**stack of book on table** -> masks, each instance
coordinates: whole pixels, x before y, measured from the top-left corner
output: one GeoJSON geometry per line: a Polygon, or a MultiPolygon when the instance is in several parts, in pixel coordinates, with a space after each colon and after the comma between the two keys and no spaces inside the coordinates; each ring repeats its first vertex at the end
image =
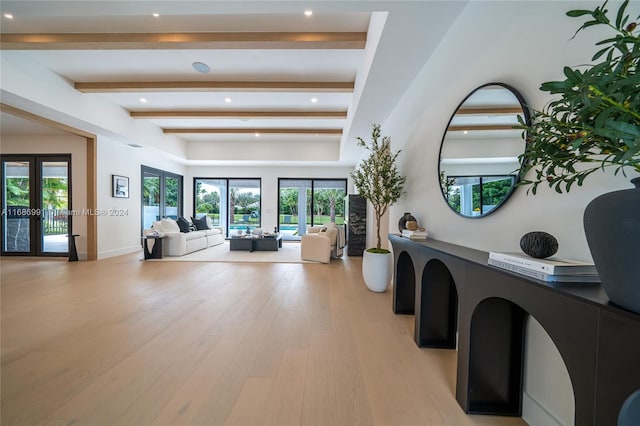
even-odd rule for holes
{"type": "Polygon", "coordinates": [[[425,230],[423,231],[403,229],[402,232],[402,236],[408,238],[412,240],[423,241],[427,240],[427,231],[425,230]]]}
{"type": "Polygon", "coordinates": [[[488,264],[547,282],[600,282],[598,274],[594,265],[590,263],[561,259],[553,257],[544,259],[533,258],[524,254],[516,253],[490,252],[489,257],[488,264]]]}

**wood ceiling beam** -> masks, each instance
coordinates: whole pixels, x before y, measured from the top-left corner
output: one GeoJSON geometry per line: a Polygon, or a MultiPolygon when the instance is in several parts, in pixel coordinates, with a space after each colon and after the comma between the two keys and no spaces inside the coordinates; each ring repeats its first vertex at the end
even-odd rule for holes
{"type": "Polygon", "coordinates": [[[251,111],[241,110],[229,111],[209,110],[205,111],[201,110],[192,111],[178,110],[163,110],[161,111],[130,111],[130,116],[136,118],[217,118],[289,118],[346,118],[348,112],[344,111],[251,111]]]}
{"type": "Polygon", "coordinates": [[[74,86],[76,90],[85,93],[115,93],[138,92],[245,92],[319,92],[348,93],[354,91],[354,82],[302,82],[280,81],[155,81],[144,81],[142,82],[76,82],[74,86]]]}
{"type": "Polygon", "coordinates": [[[3,50],[79,50],[176,49],[364,49],[366,41],[366,32],[188,32],[184,33],[45,33],[1,34],[0,43],[3,50]]]}
{"type": "Polygon", "coordinates": [[[283,128],[166,128],[162,130],[166,134],[257,134],[255,133],[264,134],[326,134],[341,135],[342,133],[342,129],[305,129],[283,128]]]}

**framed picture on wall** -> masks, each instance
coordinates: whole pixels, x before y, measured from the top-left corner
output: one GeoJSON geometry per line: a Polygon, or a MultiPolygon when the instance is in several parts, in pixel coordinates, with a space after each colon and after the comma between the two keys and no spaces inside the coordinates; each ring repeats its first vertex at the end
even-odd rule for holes
{"type": "Polygon", "coordinates": [[[118,198],[129,198],[129,178],[124,176],[112,175],[112,196],[118,198]]]}

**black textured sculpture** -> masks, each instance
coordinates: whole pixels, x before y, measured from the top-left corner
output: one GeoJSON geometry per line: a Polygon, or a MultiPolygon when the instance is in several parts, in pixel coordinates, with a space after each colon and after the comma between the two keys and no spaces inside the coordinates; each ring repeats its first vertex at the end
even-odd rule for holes
{"type": "Polygon", "coordinates": [[[523,252],[528,255],[535,258],[546,258],[554,255],[558,250],[558,242],[556,238],[550,234],[542,231],[534,231],[523,235],[520,241],[520,246],[523,252]]]}

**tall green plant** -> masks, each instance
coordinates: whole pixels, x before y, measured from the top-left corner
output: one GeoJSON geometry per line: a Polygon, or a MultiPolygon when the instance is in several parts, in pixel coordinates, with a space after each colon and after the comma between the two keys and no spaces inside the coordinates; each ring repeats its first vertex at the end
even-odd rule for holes
{"type": "Polygon", "coordinates": [[[591,59],[599,63],[576,68],[564,67],[564,81],[543,82],[540,89],[554,95],[559,95],[559,99],[552,101],[541,111],[534,111],[529,127],[519,116],[521,127],[527,135],[527,149],[520,157],[523,166],[522,176],[535,168],[535,179],[521,180],[520,185],[532,185],[531,190],[535,195],[538,184],[545,182],[561,194],[564,188],[567,193],[575,182],[580,187],[586,177],[599,170],[614,166],[616,174],[628,168],[640,172],[640,41],[637,22],[630,22],[630,17],[626,12],[629,1],[621,3],[613,22],[608,16],[607,2],[593,10],[569,10],[566,15],[573,18],[587,16],[591,18],[578,29],[574,37],[581,31],[594,26],[607,27],[615,34],[595,44],[601,48],[591,59]]]}
{"type": "Polygon", "coordinates": [[[359,194],[371,203],[375,212],[377,243],[375,252],[389,252],[381,247],[380,222],[382,217],[387,211],[389,206],[397,202],[403,193],[406,177],[400,174],[395,163],[400,151],[393,152],[390,145],[391,141],[389,136],[381,137],[381,128],[380,124],[373,124],[372,139],[370,144],[358,136],[358,145],[368,150],[369,154],[350,175],[359,194]]]}

